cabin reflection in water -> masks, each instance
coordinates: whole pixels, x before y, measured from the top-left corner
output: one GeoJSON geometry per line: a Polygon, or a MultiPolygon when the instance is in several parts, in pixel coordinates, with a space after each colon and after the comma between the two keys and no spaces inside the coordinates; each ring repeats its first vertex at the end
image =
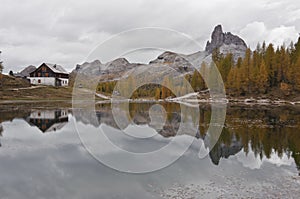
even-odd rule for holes
{"type": "Polygon", "coordinates": [[[63,128],[68,121],[68,110],[58,109],[56,110],[35,110],[31,111],[30,115],[27,119],[27,122],[32,126],[36,126],[44,133],[48,132],[52,132],[63,128]]]}

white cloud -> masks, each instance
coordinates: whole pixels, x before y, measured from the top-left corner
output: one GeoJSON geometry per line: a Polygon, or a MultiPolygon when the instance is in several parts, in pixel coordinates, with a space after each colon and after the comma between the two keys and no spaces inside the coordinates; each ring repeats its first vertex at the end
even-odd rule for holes
{"type": "Polygon", "coordinates": [[[158,0],[139,0],[135,1],[131,0],[123,1],[118,0],[104,1],[98,0],[74,1],[70,0],[66,1],[54,0],[50,1],[32,0],[25,1],[21,0],[2,0],[0,16],[0,49],[3,53],[1,58],[4,62],[6,72],[10,70],[17,70],[30,64],[39,64],[44,61],[50,61],[64,65],[69,70],[73,69],[76,63],[81,62],[96,45],[113,35],[125,30],[141,27],[159,27],[170,28],[190,35],[204,46],[214,26],[221,23],[226,31],[230,31],[236,34],[240,33],[251,46],[262,40],[271,41],[277,43],[296,39],[300,28],[300,2],[292,0],[255,0],[250,2],[246,0],[231,0],[227,1],[215,0],[208,1],[158,0]]]}
{"type": "Polygon", "coordinates": [[[267,43],[272,43],[277,46],[284,44],[289,45],[291,41],[296,41],[297,37],[299,36],[295,26],[288,26],[280,25],[279,27],[275,27],[271,29],[267,28],[264,22],[258,22],[256,21],[246,25],[247,26],[240,31],[240,36],[246,40],[248,45],[249,45],[253,50],[260,41],[261,44],[264,40],[267,43]]]}
{"type": "Polygon", "coordinates": [[[293,164],[294,163],[294,159],[290,157],[288,157],[285,153],[281,156],[283,157],[279,157],[278,153],[275,152],[273,148],[272,151],[271,155],[270,153],[270,158],[268,158],[265,156],[261,159],[259,155],[255,156],[255,153],[251,150],[251,146],[249,146],[250,150],[246,156],[245,151],[240,151],[236,156],[237,159],[244,167],[252,169],[260,169],[263,164],[266,163],[270,163],[275,165],[278,166],[288,165],[289,166],[293,164]]]}
{"type": "Polygon", "coordinates": [[[267,41],[276,44],[274,45],[279,45],[284,44],[282,43],[288,44],[292,41],[296,41],[299,35],[297,30],[296,30],[295,26],[288,26],[290,27],[283,26],[279,26],[281,27],[277,27],[269,31],[269,32],[267,35],[267,41]]]}
{"type": "Polygon", "coordinates": [[[260,42],[264,41],[267,38],[265,38],[267,30],[264,23],[262,22],[253,22],[251,23],[246,25],[246,27],[241,30],[239,35],[247,41],[247,43],[251,48],[256,47],[257,43],[260,42]]]}

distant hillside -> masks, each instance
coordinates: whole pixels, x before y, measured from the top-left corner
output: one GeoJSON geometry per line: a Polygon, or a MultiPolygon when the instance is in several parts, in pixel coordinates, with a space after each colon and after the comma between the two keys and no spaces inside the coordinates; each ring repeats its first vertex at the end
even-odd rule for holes
{"type": "Polygon", "coordinates": [[[32,72],[37,69],[36,68],[36,67],[32,65],[31,65],[27,67],[26,68],[19,72],[14,74],[14,76],[19,77],[29,77],[31,72],[32,72]]]}
{"type": "Polygon", "coordinates": [[[4,89],[21,88],[30,87],[30,85],[29,81],[28,81],[24,79],[11,76],[0,74],[0,89],[4,89]]]}

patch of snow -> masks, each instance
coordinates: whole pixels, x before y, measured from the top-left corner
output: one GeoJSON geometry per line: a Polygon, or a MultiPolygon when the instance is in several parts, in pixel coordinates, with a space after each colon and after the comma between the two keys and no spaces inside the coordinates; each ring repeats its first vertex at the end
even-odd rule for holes
{"type": "Polygon", "coordinates": [[[179,97],[168,99],[171,101],[175,101],[184,99],[193,97],[197,97],[198,93],[199,92],[193,92],[195,93],[190,93],[179,97]]]}
{"type": "Polygon", "coordinates": [[[105,95],[98,93],[95,92],[95,94],[96,96],[101,98],[104,99],[111,99],[111,98],[105,95]]]}
{"type": "Polygon", "coordinates": [[[261,104],[266,104],[270,103],[270,100],[268,99],[261,99],[256,101],[258,102],[256,103],[261,104]]]}

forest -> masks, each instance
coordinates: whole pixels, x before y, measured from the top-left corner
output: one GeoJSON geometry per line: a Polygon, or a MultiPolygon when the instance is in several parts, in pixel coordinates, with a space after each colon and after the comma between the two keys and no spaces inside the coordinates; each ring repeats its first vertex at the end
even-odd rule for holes
{"type": "MultiPolygon", "coordinates": [[[[267,45],[264,41],[262,44],[258,44],[255,50],[253,51],[249,48],[247,49],[244,57],[234,61],[233,54],[228,54],[224,55],[220,53],[218,49],[213,50],[212,57],[222,77],[227,95],[236,97],[243,96],[249,96],[284,97],[297,96],[300,91],[300,36],[296,44],[292,43],[288,46],[283,45],[276,47],[271,43],[267,45]]],[[[133,93],[132,98],[145,97],[155,97],[155,99],[164,99],[171,96],[175,96],[174,92],[172,92],[166,87],[158,85],[146,85],[139,88],[133,93]]],[[[194,91],[198,92],[207,89],[206,84],[199,72],[195,70],[193,74],[189,74],[185,75],[185,79],[189,82],[194,91]]],[[[113,91],[117,81],[111,81],[109,82],[103,82],[99,83],[97,90],[104,93],[111,94],[113,91]]],[[[210,67],[203,63],[200,68],[202,74],[210,74],[210,67]]],[[[177,94],[185,94],[184,91],[183,85],[179,83],[174,86],[178,90],[177,94]]],[[[174,84],[173,80],[167,78],[163,80],[167,85],[174,84]]],[[[130,85],[123,85],[126,91],[126,86],[134,86],[134,79],[129,79],[128,81],[130,85]]]]}
{"type": "Polygon", "coordinates": [[[258,44],[256,48],[252,53],[248,47],[244,58],[239,58],[235,64],[233,60],[231,53],[225,56],[220,55],[217,50],[213,55],[213,58],[222,76],[226,88],[227,94],[232,95],[270,94],[274,94],[277,92],[282,92],[287,95],[298,93],[300,90],[300,37],[295,45],[292,43],[287,47],[284,45],[280,46],[275,49],[273,44],[266,45],[264,41],[263,45],[258,44]]]}

